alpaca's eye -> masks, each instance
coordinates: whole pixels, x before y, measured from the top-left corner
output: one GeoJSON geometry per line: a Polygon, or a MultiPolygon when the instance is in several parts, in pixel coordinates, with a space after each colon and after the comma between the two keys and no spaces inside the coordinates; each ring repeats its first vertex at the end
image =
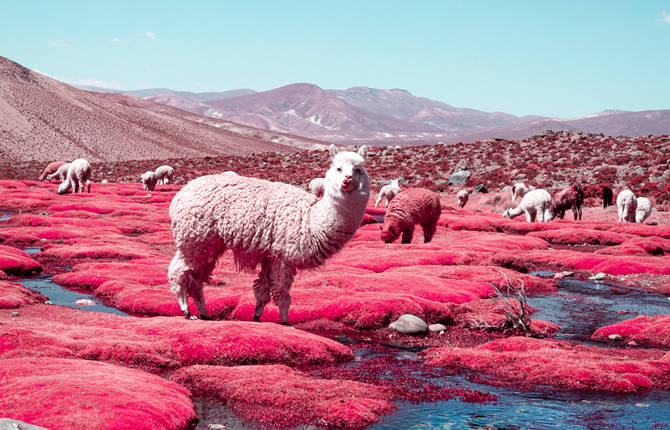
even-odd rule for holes
{"type": "Polygon", "coordinates": [[[337,172],[341,173],[342,172],[342,168],[339,168],[338,166],[337,171],[337,172]]]}

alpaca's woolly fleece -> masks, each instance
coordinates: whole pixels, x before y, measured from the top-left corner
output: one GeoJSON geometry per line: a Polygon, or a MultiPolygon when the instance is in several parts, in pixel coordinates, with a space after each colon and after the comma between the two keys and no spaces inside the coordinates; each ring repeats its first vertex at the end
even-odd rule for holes
{"type": "Polygon", "coordinates": [[[68,169],[67,176],[64,182],[59,185],[58,194],[63,194],[71,188],[73,193],[81,192],[82,193],[86,191],[90,193],[90,184],[91,168],[90,163],[85,159],[81,158],[73,161],[68,169]]]}
{"type": "Polygon", "coordinates": [[[469,199],[469,195],[467,191],[465,190],[460,190],[457,194],[457,196],[459,207],[463,208],[465,206],[469,199]]]}
{"type": "Polygon", "coordinates": [[[519,197],[523,197],[533,188],[522,182],[521,182],[513,185],[511,189],[512,197],[512,201],[514,201],[519,197]]]}
{"type": "Polygon", "coordinates": [[[603,208],[605,209],[609,206],[613,205],[613,192],[611,188],[605,185],[601,186],[602,191],[602,195],[601,193],[603,204],[603,208]]]}
{"type": "Polygon", "coordinates": [[[175,195],[169,210],[177,251],[171,262],[168,273],[171,289],[177,296],[182,311],[189,318],[188,296],[192,297],[203,319],[208,317],[203,294],[203,283],[207,282],[219,256],[227,249],[232,249],[237,268],[252,270],[261,262],[260,276],[253,282],[256,301],[254,319],[258,321],[271,297],[279,307],[281,322],[288,323],[289,291],[297,270],[316,267],[338,251],[349,241],[360,226],[369,197],[370,182],[363,165],[367,150],[364,145],[358,152],[339,152],[331,144],[332,164],[326,175],[323,198],[319,200],[316,196],[288,184],[240,176],[232,172],[200,177],[190,182],[175,195]]]}
{"type": "Polygon", "coordinates": [[[311,193],[316,196],[316,197],[321,198],[324,192],[325,182],[325,178],[316,178],[312,180],[311,180],[308,187],[310,193],[311,193]]]}
{"type": "Polygon", "coordinates": [[[143,190],[148,191],[153,191],[158,181],[158,177],[156,175],[153,171],[147,171],[141,175],[141,181],[143,185],[143,190]]]}
{"type": "Polygon", "coordinates": [[[400,192],[399,181],[398,179],[394,179],[388,184],[382,187],[376,200],[374,208],[377,208],[380,203],[385,199],[385,206],[388,207],[392,199],[400,192]]]}
{"type": "Polygon", "coordinates": [[[49,175],[51,175],[57,171],[60,167],[67,163],[63,161],[55,161],[48,164],[42,173],[39,177],[38,180],[42,181],[46,179],[49,175]]]}
{"type": "Polygon", "coordinates": [[[66,180],[68,171],[71,164],[72,163],[64,163],[56,169],[56,171],[46,176],[47,180],[52,180],[57,178],[63,182],[66,180]]]}
{"type": "Polygon", "coordinates": [[[637,206],[635,214],[635,220],[637,223],[641,223],[645,221],[649,216],[651,214],[652,206],[651,202],[648,198],[644,197],[639,197],[635,200],[637,200],[637,206]]]}
{"type": "Polygon", "coordinates": [[[567,209],[572,209],[574,220],[581,220],[582,214],[582,206],[584,198],[584,194],[581,185],[577,184],[565,188],[557,193],[552,199],[551,208],[552,218],[563,219],[567,209]]]}
{"type": "Polygon", "coordinates": [[[535,189],[537,190],[532,190],[525,194],[520,203],[516,208],[508,209],[503,212],[503,215],[511,219],[524,213],[526,217],[526,222],[534,222],[537,217],[537,222],[545,222],[551,219],[551,205],[552,199],[550,194],[545,189],[535,189]]]}
{"type": "Polygon", "coordinates": [[[439,196],[435,193],[429,190],[421,188],[409,188],[397,194],[390,203],[386,213],[385,220],[381,234],[381,240],[387,243],[393,242],[402,234],[402,243],[410,243],[412,239],[415,226],[417,224],[421,225],[424,235],[424,242],[427,243],[431,241],[436,229],[438,220],[441,213],[441,207],[439,196]]]}
{"type": "Polygon", "coordinates": [[[169,183],[173,183],[174,168],[168,165],[162,165],[157,168],[154,172],[156,176],[159,183],[164,184],[169,183]]]}
{"type": "Polygon", "coordinates": [[[616,201],[618,213],[618,222],[627,222],[631,223],[635,222],[637,206],[637,200],[634,194],[631,190],[627,189],[620,192],[617,197],[616,201]]]}

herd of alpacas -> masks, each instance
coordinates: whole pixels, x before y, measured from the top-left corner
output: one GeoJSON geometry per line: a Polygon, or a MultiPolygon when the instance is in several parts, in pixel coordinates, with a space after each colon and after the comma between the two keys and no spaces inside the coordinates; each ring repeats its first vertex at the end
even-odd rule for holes
{"type": "MultiPolygon", "coordinates": [[[[278,306],[281,324],[288,324],[291,300],[289,291],[298,270],[318,267],[345,246],[361,225],[370,196],[370,180],[364,166],[367,150],[363,145],[357,152],[341,151],[330,145],[331,164],[324,177],[311,180],[307,191],[288,184],[239,175],[232,171],[199,177],[191,181],[176,193],[168,209],[176,247],[176,253],[170,263],[168,273],[169,284],[186,318],[196,319],[189,311],[188,298],[192,299],[201,319],[209,319],[203,291],[220,256],[228,249],[232,251],[237,269],[252,271],[260,264],[260,271],[253,285],[256,304],[253,319],[259,321],[270,299],[278,306]]],[[[381,188],[374,207],[385,202],[386,214],[380,237],[383,242],[390,243],[401,237],[401,243],[411,243],[416,224],[422,226],[424,242],[431,242],[442,210],[438,193],[422,188],[409,188],[401,190],[398,179],[381,188]]],[[[544,222],[565,217],[566,210],[571,209],[575,220],[581,220],[584,191],[578,183],[559,191],[553,198],[548,191],[517,182],[511,188],[512,201],[521,200],[518,206],[504,211],[502,215],[511,218],[524,214],[527,222],[544,222]]],[[[91,166],[84,158],[68,163],[62,161],[50,163],[38,179],[61,179],[58,195],[72,189],[72,193],[90,191],[91,166]]],[[[644,197],[637,197],[627,188],[620,192],[616,200],[619,222],[644,222],[652,208],[650,200],[644,197]]],[[[173,167],[164,165],[140,175],[143,190],[153,191],[157,183],[173,183],[173,167]]],[[[609,187],[602,187],[603,208],[612,204],[613,192],[609,187]]],[[[469,193],[461,189],[457,194],[458,205],[462,208],[468,203],[469,193]]]]}

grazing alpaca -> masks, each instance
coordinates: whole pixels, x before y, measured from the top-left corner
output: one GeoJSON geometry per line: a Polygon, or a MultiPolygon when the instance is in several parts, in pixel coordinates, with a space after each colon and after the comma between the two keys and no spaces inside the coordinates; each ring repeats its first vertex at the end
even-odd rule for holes
{"type": "Polygon", "coordinates": [[[65,181],[61,183],[58,189],[58,194],[63,194],[71,188],[73,193],[76,193],[90,192],[90,185],[91,167],[89,163],[86,159],[82,158],[75,160],[70,164],[65,181]]]}
{"type": "Polygon", "coordinates": [[[631,190],[627,189],[620,192],[617,197],[616,201],[618,213],[618,222],[627,222],[631,223],[635,222],[635,215],[637,207],[637,200],[634,194],[631,190]]]}
{"type": "Polygon", "coordinates": [[[605,209],[609,206],[613,205],[613,192],[611,188],[607,186],[603,185],[601,186],[602,190],[602,194],[603,208],[605,209]]]}
{"type": "Polygon", "coordinates": [[[374,207],[377,208],[379,204],[383,200],[385,200],[385,206],[388,207],[392,199],[400,192],[399,182],[398,178],[390,182],[389,184],[385,185],[381,188],[374,207]]]}
{"type": "MultiPolygon", "coordinates": [[[[63,161],[56,161],[48,164],[42,173],[39,177],[38,180],[42,181],[46,179],[47,177],[53,174],[58,171],[59,168],[67,163],[63,161]]],[[[66,170],[65,173],[66,175],[66,170]]]]}
{"type": "Polygon", "coordinates": [[[157,168],[154,173],[156,174],[157,179],[159,184],[173,183],[174,168],[170,166],[166,165],[162,165],[157,168]]]}
{"type": "Polygon", "coordinates": [[[147,171],[141,175],[141,181],[143,185],[143,190],[148,191],[153,191],[158,181],[158,177],[156,175],[153,171],[147,171]]]}
{"type": "Polygon", "coordinates": [[[563,219],[565,215],[565,211],[570,208],[572,209],[574,220],[581,220],[582,216],[582,207],[584,199],[584,193],[581,185],[575,184],[560,191],[553,197],[551,207],[551,218],[563,219]]]}
{"type": "Polygon", "coordinates": [[[381,238],[384,242],[388,243],[392,242],[402,235],[402,243],[410,243],[412,239],[415,226],[417,224],[421,225],[424,235],[424,242],[427,243],[431,241],[437,227],[437,222],[441,213],[441,207],[439,196],[435,193],[429,190],[421,188],[409,188],[397,194],[393,200],[389,204],[382,229],[381,238]]]}
{"type": "Polygon", "coordinates": [[[468,192],[465,190],[460,190],[457,194],[458,204],[460,208],[463,208],[466,204],[468,202],[469,198],[468,192]]]}
{"type": "Polygon", "coordinates": [[[546,222],[552,218],[551,209],[551,205],[552,199],[550,194],[544,189],[535,189],[537,190],[532,190],[525,194],[520,203],[516,208],[508,209],[503,212],[503,215],[511,219],[524,213],[526,217],[526,222],[534,222],[537,217],[537,222],[546,222]]]}
{"type": "Polygon", "coordinates": [[[314,178],[316,179],[311,180],[308,186],[310,193],[311,193],[319,198],[321,198],[324,192],[325,182],[326,182],[325,178],[314,178]]]}
{"type": "Polygon", "coordinates": [[[643,223],[650,215],[652,210],[652,206],[651,202],[648,198],[644,197],[639,197],[635,200],[637,200],[637,206],[635,214],[635,221],[638,223],[643,223]]]}
{"type": "Polygon", "coordinates": [[[180,307],[187,318],[191,318],[188,305],[188,296],[192,297],[202,319],[208,318],[203,292],[203,283],[207,282],[219,256],[227,249],[231,249],[238,269],[252,270],[260,263],[260,273],[253,286],[256,299],[254,320],[258,322],[270,297],[278,305],[281,322],[287,325],[290,302],[289,291],[297,270],[317,267],[338,251],[350,240],[361,224],[370,193],[370,182],[363,162],[367,151],[365,145],[356,152],[340,152],[331,144],[332,163],[326,174],[323,199],[319,199],[306,191],[287,184],[240,176],[232,172],[200,177],[190,182],[175,195],[169,209],[177,251],[170,264],[168,275],[171,289],[177,296],[180,307]]]}
{"type": "Polygon", "coordinates": [[[52,180],[57,178],[63,182],[66,180],[68,171],[70,167],[71,163],[65,163],[58,167],[57,170],[46,176],[47,180],[52,180]]]}

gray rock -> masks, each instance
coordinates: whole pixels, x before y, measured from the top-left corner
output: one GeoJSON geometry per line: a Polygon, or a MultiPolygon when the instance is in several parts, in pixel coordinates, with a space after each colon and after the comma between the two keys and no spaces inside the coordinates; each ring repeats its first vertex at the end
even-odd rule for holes
{"type": "Polygon", "coordinates": [[[645,173],[645,169],[641,166],[636,168],[636,173],[639,175],[643,175],[645,173]]]}
{"type": "Polygon", "coordinates": [[[455,185],[464,185],[472,174],[469,171],[465,170],[460,170],[455,172],[451,175],[449,179],[449,183],[455,185]]]}
{"type": "Polygon", "coordinates": [[[19,312],[17,311],[13,311],[11,314],[12,318],[13,317],[19,316],[19,312]]]}
{"type": "Polygon", "coordinates": [[[427,323],[420,318],[414,315],[410,314],[404,314],[395,321],[389,325],[389,328],[397,331],[403,334],[414,334],[423,333],[427,332],[428,328],[427,323]]]}
{"type": "Polygon", "coordinates": [[[620,335],[615,333],[608,336],[609,339],[615,341],[619,341],[623,340],[623,337],[620,335]]]}
{"type": "Polygon", "coordinates": [[[429,331],[434,332],[441,332],[446,330],[446,326],[445,326],[442,324],[432,324],[428,326],[429,331]]]}
{"type": "Polygon", "coordinates": [[[26,423],[21,421],[8,418],[0,418],[0,430],[47,430],[46,428],[26,423]]]}

